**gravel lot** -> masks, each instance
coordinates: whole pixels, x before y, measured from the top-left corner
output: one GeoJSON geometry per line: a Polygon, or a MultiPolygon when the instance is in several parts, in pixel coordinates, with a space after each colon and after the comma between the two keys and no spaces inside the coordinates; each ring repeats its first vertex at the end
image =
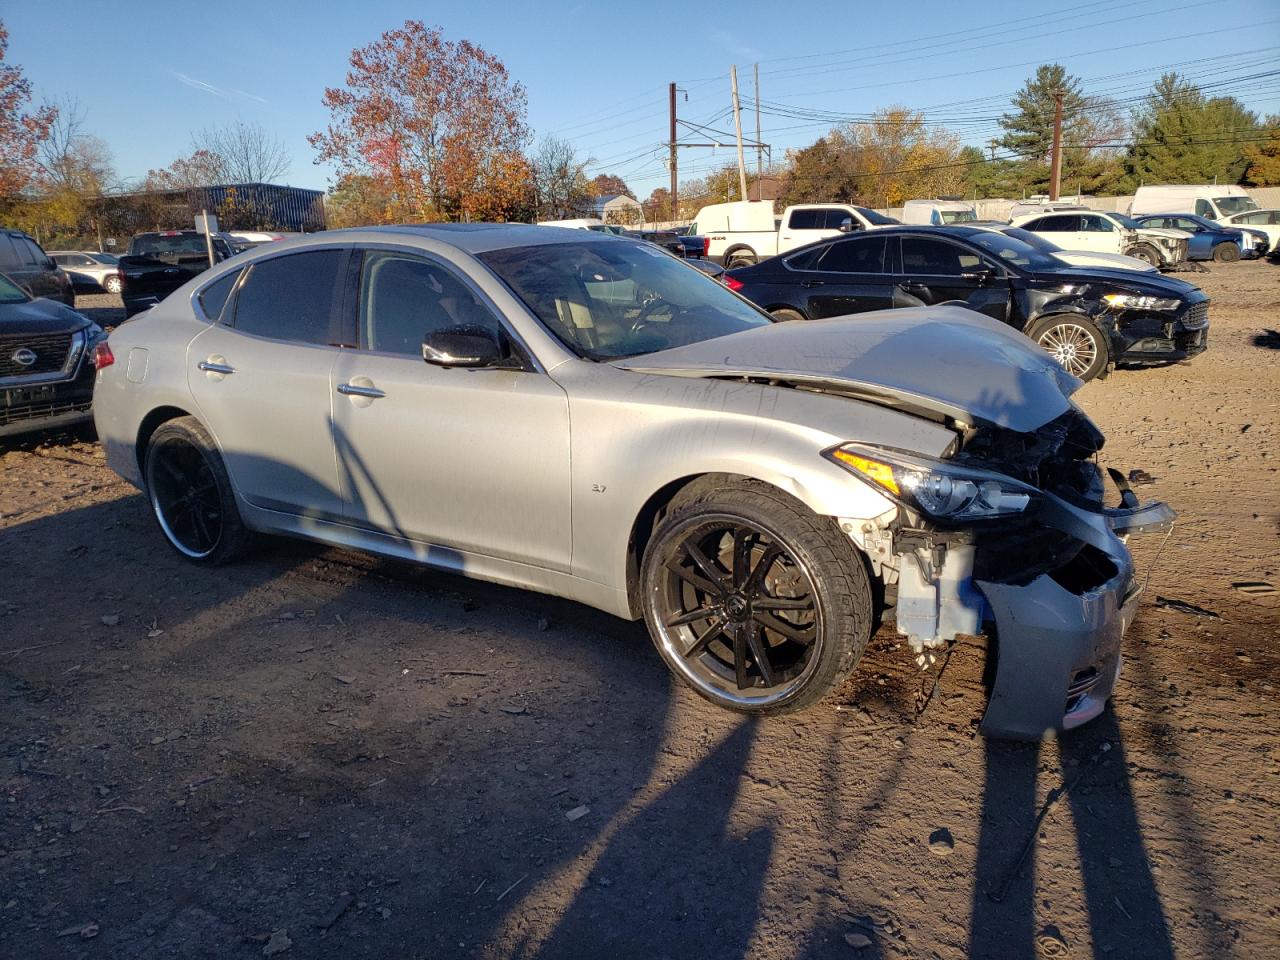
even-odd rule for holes
{"type": "MultiPolygon", "coordinates": [[[[1134,543],[1150,576],[1113,712],[1066,739],[1037,746],[976,739],[982,648],[960,647],[923,714],[916,711],[923,681],[886,632],[839,694],[803,715],[752,723],[716,710],[671,682],[641,628],[573,604],[306,544],[275,541],[249,562],[209,572],[183,564],[162,542],[141,496],[105,470],[97,446],[81,437],[38,437],[0,450],[0,957],[326,957],[787,958],[1280,957],[1280,742],[1276,739],[1280,596],[1241,593],[1235,581],[1280,581],[1280,265],[1240,262],[1194,276],[1214,298],[1210,351],[1190,364],[1117,373],[1082,390],[1081,401],[1108,434],[1108,461],[1155,477],[1139,494],[1169,500],[1183,516],[1170,537],[1134,543]],[[1157,605],[1160,596],[1216,611],[1216,619],[1157,605]]],[[[110,322],[116,302],[82,297],[81,307],[110,322]]]]}

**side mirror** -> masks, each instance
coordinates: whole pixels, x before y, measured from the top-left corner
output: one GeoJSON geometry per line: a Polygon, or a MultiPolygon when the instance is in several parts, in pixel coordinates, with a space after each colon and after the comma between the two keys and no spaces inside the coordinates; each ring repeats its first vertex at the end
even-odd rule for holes
{"type": "Polygon", "coordinates": [[[961,273],[961,278],[970,281],[975,281],[980,285],[985,285],[997,277],[997,272],[990,268],[985,267],[969,271],[965,271],[961,273]]]}
{"type": "Polygon", "coordinates": [[[855,230],[853,219],[846,217],[840,221],[838,228],[841,233],[849,233],[855,230]]]}
{"type": "Polygon", "coordinates": [[[426,333],[422,346],[422,354],[425,362],[444,367],[483,368],[500,364],[507,358],[504,349],[490,330],[477,326],[458,326],[426,333]]]}

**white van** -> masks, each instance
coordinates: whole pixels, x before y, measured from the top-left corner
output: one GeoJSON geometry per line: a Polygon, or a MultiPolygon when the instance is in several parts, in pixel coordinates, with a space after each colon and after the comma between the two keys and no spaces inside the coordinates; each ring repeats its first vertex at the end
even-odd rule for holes
{"type": "Polygon", "coordinates": [[[1137,189],[1129,211],[1131,216],[1172,213],[1189,213],[1217,220],[1239,213],[1259,209],[1259,205],[1242,187],[1235,185],[1168,185],[1144,186],[1137,189]]]}
{"type": "Polygon", "coordinates": [[[904,203],[902,220],[903,224],[922,225],[944,225],[973,222],[977,220],[976,210],[973,205],[954,198],[927,199],[909,200],[904,203]]]}

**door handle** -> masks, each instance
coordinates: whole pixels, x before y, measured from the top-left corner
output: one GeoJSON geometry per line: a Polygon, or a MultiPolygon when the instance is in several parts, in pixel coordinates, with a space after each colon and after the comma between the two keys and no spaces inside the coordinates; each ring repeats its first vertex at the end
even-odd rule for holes
{"type": "Polygon", "coordinates": [[[365,386],[349,383],[344,383],[337,386],[337,391],[341,394],[349,396],[355,396],[373,399],[382,398],[386,396],[385,392],[373,386],[365,386]]]}
{"type": "Polygon", "coordinates": [[[236,371],[233,367],[225,363],[205,360],[197,364],[198,369],[210,373],[226,375],[232,374],[236,371]]]}
{"type": "Polygon", "coordinates": [[[923,283],[907,281],[899,284],[901,289],[907,292],[923,292],[928,288],[923,283]]]}
{"type": "Polygon", "coordinates": [[[824,285],[825,281],[817,280],[803,280],[800,286],[807,288],[819,287],[824,285]]]}

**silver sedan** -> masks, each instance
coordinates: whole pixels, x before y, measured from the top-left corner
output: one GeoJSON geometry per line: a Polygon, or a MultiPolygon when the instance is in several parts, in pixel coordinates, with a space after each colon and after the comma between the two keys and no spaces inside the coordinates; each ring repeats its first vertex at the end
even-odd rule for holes
{"type": "Polygon", "coordinates": [[[444,570],[566,597],[646,624],[663,661],[699,694],[729,709],[766,714],[812,706],[851,673],[878,624],[891,616],[918,661],[926,665],[960,635],[987,634],[997,658],[985,732],[1032,739],[1081,724],[1101,712],[1119,674],[1121,635],[1133,615],[1138,587],[1124,537],[1168,526],[1173,511],[1123,492],[1123,506],[1106,509],[1096,455],[1103,437],[1069,397],[1079,384],[1023,335],[960,307],[906,309],[817,322],[778,323],[716,282],[650,244],[580,231],[483,224],[377,228],[326,233],[270,245],[221,263],[112,334],[96,351],[95,419],[111,467],[146,493],[163,537],[194,563],[220,564],[244,554],[258,534],[289,534],[420,562],[444,570]]]}

